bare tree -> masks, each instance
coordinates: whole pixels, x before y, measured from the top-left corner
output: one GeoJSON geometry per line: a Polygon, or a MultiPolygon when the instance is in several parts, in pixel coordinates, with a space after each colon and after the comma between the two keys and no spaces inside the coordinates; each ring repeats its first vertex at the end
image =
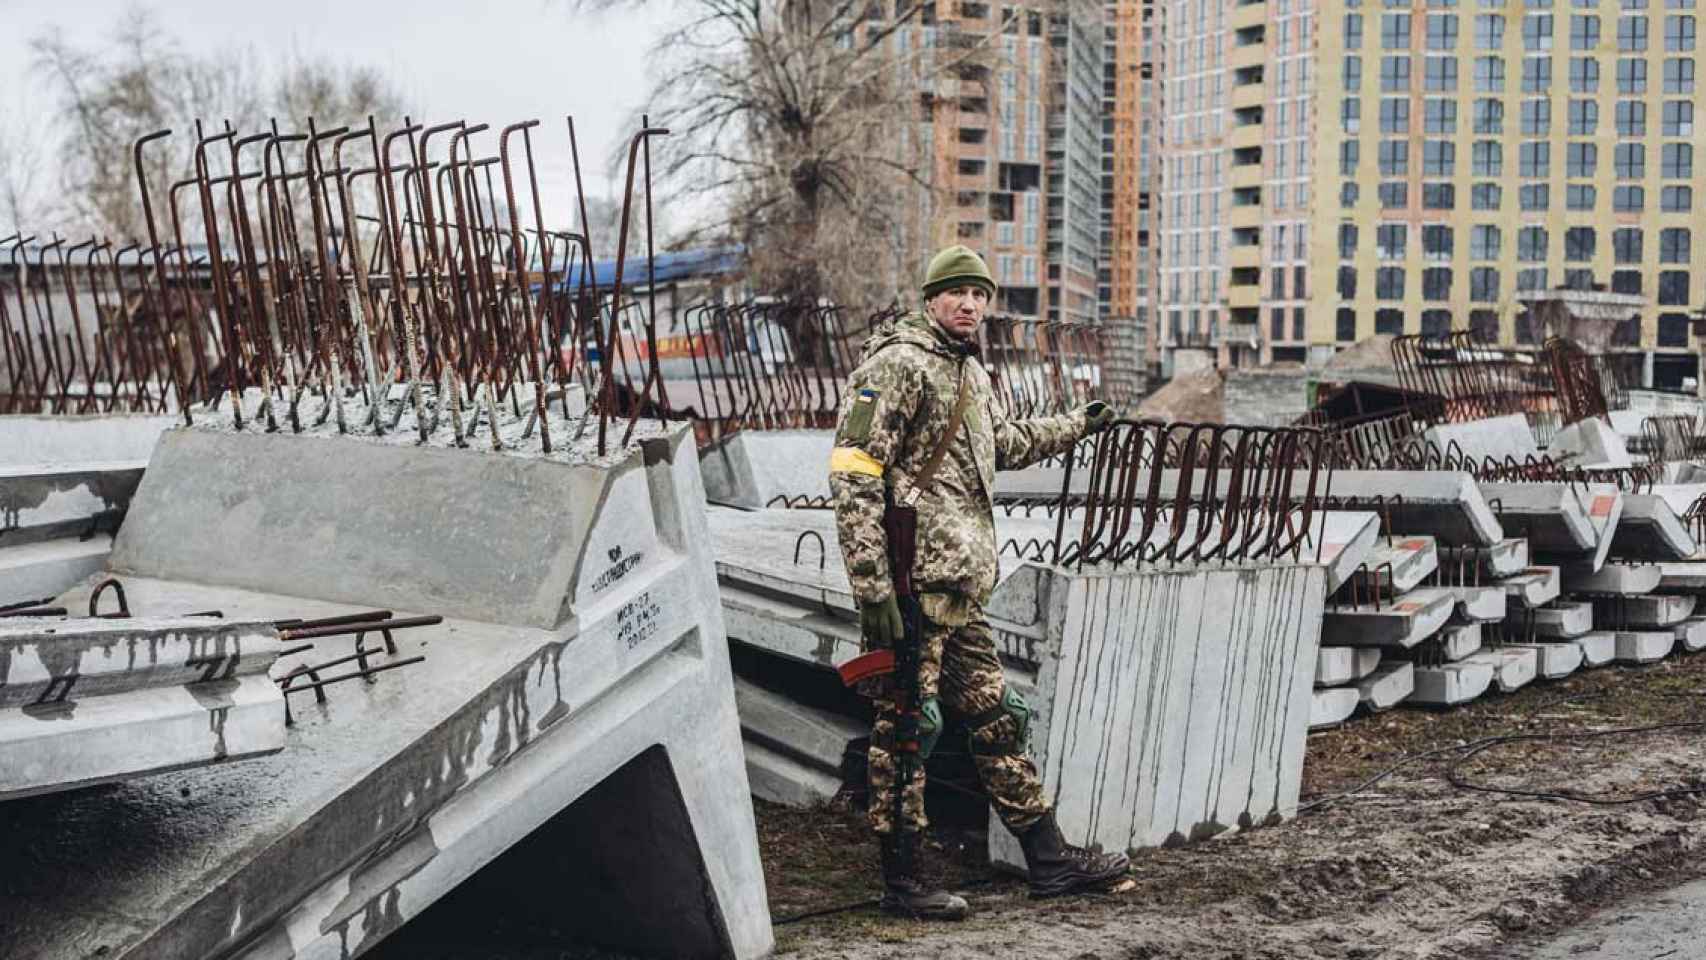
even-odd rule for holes
{"type": "MultiPolygon", "coordinates": [[[[933,0],[899,0],[892,7],[863,0],[689,0],[690,18],[658,43],[657,72],[647,109],[654,124],[670,128],[670,136],[655,141],[656,177],[665,200],[678,204],[716,197],[716,215],[677,236],[678,243],[718,241],[743,243],[755,287],[778,294],[860,304],[890,301],[903,279],[913,277],[932,239],[929,223],[945,179],[937,172],[930,128],[938,83],[988,70],[988,38],[964,38],[971,42],[929,46],[909,34],[933,0]]],[[[615,6],[648,0],[580,0],[583,7],[615,6]]]]}
{"type": "Polygon", "coordinates": [[[168,127],[175,132],[168,146],[147,154],[151,195],[164,199],[172,182],[188,177],[193,170],[195,120],[203,119],[213,134],[227,121],[244,133],[263,131],[275,117],[282,131],[294,132],[312,115],[322,128],[363,122],[369,113],[388,119],[401,116],[401,95],[378,71],[301,58],[270,66],[250,52],[186,53],[160,27],[152,12],[135,7],[119,22],[105,46],[91,50],[72,45],[57,28],[34,37],[30,43],[38,64],[49,79],[64,116],[61,142],[63,189],[73,226],[119,238],[145,238],[131,147],[143,135],[168,127]]]}
{"type": "Polygon", "coordinates": [[[0,235],[9,234],[8,226],[24,231],[40,225],[39,221],[47,215],[48,202],[42,197],[45,130],[43,122],[18,109],[0,108],[0,235]]]}

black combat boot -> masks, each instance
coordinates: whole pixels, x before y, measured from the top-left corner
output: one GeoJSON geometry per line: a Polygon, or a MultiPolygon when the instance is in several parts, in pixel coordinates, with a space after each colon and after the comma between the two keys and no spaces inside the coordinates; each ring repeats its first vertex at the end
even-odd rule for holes
{"type": "Polygon", "coordinates": [[[970,912],[967,902],[962,898],[942,890],[930,890],[919,881],[917,866],[922,839],[920,833],[898,831],[890,834],[881,835],[882,868],[885,890],[879,906],[884,912],[919,919],[942,920],[962,920],[970,912]]]}
{"type": "Polygon", "coordinates": [[[1130,866],[1128,857],[1122,853],[1103,853],[1098,849],[1086,849],[1066,843],[1051,811],[1030,828],[1017,835],[1027,862],[1031,896],[1046,897],[1072,893],[1087,889],[1105,887],[1125,874],[1130,866]]]}

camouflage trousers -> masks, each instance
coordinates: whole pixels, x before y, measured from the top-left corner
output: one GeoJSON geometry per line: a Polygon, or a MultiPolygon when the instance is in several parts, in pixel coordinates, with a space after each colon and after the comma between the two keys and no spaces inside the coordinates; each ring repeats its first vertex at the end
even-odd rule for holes
{"type": "MultiPolygon", "coordinates": [[[[1005,682],[990,628],[980,608],[973,606],[963,626],[943,625],[927,618],[920,659],[920,702],[936,698],[946,713],[965,719],[972,728],[969,744],[981,782],[1002,821],[1016,832],[1029,827],[1049,811],[1039,774],[1021,738],[1021,724],[1015,717],[1000,713],[1005,682]]],[[[893,831],[898,773],[897,754],[892,751],[897,715],[891,678],[887,677],[866,691],[873,695],[876,712],[868,758],[870,824],[878,834],[893,831]]],[[[905,792],[902,807],[903,831],[922,831],[927,825],[924,803],[926,776],[921,762],[905,792]]]]}

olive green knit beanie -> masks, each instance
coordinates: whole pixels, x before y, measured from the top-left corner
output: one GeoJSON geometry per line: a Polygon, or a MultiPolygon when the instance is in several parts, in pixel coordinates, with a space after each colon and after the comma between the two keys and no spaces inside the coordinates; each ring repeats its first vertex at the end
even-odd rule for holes
{"type": "Polygon", "coordinates": [[[962,285],[981,286],[992,299],[995,295],[996,285],[985,261],[974,251],[963,245],[955,245],[944,249],[933,256],[929,264],[922,288],[923,295],[926,300],[943,290],[962,285]]]}

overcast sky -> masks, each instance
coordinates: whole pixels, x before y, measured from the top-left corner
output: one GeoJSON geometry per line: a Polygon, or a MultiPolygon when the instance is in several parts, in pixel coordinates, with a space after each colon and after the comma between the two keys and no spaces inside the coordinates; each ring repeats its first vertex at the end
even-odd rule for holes
{"type": "MultiPolygon", "coordinates": [[[[154,11],[161,27],[187,51],[232,46],[268,61],[288,51],[382,68],[430,123],[463,118],[491,123],[493,130],[522,119],[541,119],[543,133],[534,139],[548,222],[565,227],[573,223],[565,114],[574,116],[589,193],[605,192],[605,161],[612,145],[632,134],[624,123],[632,110],[643,108],[649,84],[647,52],[671,16],[670,0],[651,0],[647,10],[576,16],[562,0],[158,0],[143,5],[154,11]]],[[[31,79],[30,38],[57,24],[76,46],[94,47],[135,0],[0,0],[0,112],[51,110],[48,93],[31,79]]]]}

